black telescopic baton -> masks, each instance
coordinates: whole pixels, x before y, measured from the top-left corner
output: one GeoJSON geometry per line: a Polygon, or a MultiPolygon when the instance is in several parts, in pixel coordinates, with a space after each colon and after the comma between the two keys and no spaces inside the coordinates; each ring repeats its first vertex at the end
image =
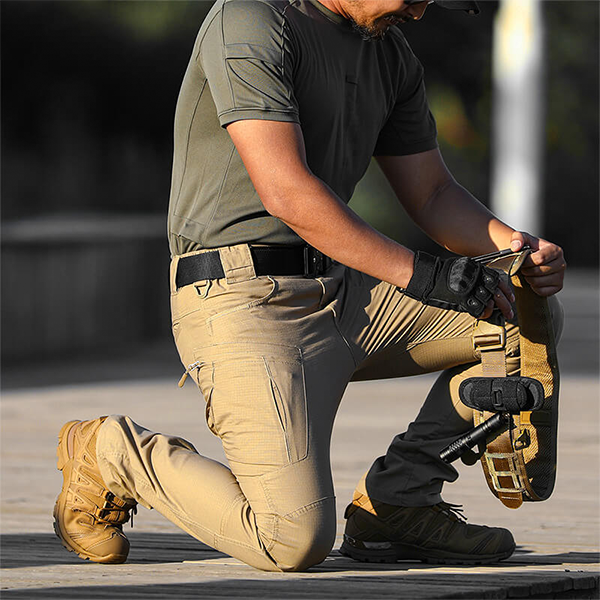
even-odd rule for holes
{"type": "Polygon", "coordinates": [[[509,415],[506,413],[496,413],[496,414],[476,427],[441,451],[440,458],[448,464],[459,458],[466,450],[472,448],[482,442],[485,443],[486,439],[506,427],[509,415]]]}

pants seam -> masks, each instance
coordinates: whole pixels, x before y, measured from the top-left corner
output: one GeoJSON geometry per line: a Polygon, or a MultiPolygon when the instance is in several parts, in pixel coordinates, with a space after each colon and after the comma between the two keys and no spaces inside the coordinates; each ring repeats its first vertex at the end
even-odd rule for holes
{"type": "MultiPolygon", "coordinates": [[[[165,512],[169,512],[173,514],[191,529],[199,530],[205,533],[208,538],[212,538],[212,546],[217,549],[217,540],[224,540],[237,546],[251,551],[263,557],[263,554],[255,548],[249,545],[240,542],[219,532],[214,531],[205,527],[196,521],[189,518],[178,510],[165,502],[157,498],[154,507],[158,505],[162,507],[165,512]]],[[[241,496],[240,499],[236,499],[231,508],[245,499],[241,496]]],[[[152,489],[146,482],[142,482],[147,488],[152,489]]]]}
{"type": "Polygon", "coordinates": [[[243,495],[239,495],[232,503],[229,509],[223,516],[220,523],[218,535],[224,537],[224,533],[225,527],[234,508],[239,504],[246,500],[246,499],[243,495]]]}
{"type": "MultiPolygon", "coordinates": [[[[128,466],[128,471],[134,474],[134,481],[138,482],[151,489],[151,488],[144,480],[144,475],[131,466],[131,462],[128,454],[125,454],[113,451],[97,453],[97,458],[101,457],[108,462],[112,462],[107,459],[110,458],[117,458],[122,462],[127,462],[128,466]]],[[[108,484],[103,477],[104,485],[113,493],[115,493],[108,484]]],[[[134,490],[135,494],[130,494],[132,498],[136,495],[140,496],[134,486],[134,490]]],[[[127,477],[126,481],[130,484],[132,478],[127,477]]],[[[126,491],[131,492],[131,488],[126,491]]],[[[100,471],[101,477],[103,473],[100,471]]],[[[119,494],[114,494],[118,496],[119,498],[119,494]]]]}
{"type": "Polygon", "coordinates": [[[335,502],[335,496],[327,496],[322,498],[321,498],[303,506],[295,510],[284,515],[283,514],[284,518],[287,518],[301,515],[306,513],[310,510],[315,507],[323,504],[327,501],[333,499],[335,502]]]}
{"type": "MultiPolygon", "coordinates": [[[[465,340],[472,340],[472,335],[467,336],[451,337],[442,337],[434,339],[415,342],[411,342],[407,343],[406,348],[406,352],[409,352],[415,348],[422,345],[432,343],[465,340]]],[[[477,362],[479,358],[475,353],[473,348],[473,362],[477,362]]],[[[470,364],[469,362],[461,363],[462,364],[470,364]]]]}
{"type": "Polygon", "coordinates": [[[356,357],[350,343],[344,335],[340,328],[335,310],[333,307],[330,308],[335,328],[338,334],[345,344],[353,361],[355,369],[357,368],[360,362],[356,357]]]}

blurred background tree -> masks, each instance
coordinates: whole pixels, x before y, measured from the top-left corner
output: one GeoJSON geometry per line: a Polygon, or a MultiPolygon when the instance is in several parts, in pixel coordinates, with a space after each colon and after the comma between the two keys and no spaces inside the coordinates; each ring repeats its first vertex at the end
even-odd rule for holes
{"type": "MultiPolygon", "coordinates": [[[[165,212],[169,189],[173,115],[178,90],[197,30],[212,2],[186,1],[85,1],[71,2],[3,0],[2,5],[2,129],[3,220],[70,211],[165,212]]],[[[594,0],[573,1],[545,1],[547,64],[546,152],[544,177],[545,219],[543,235],[564,244],[571,265],[597,265],[598,255],[598,3],[594,0]]],[[[459,181],[485,203],[489,195],[492,25],[498,2],[485,1],[477,19],[432,7],[423,21],[403,28],[425,69],[431,105],[438,122],[440,144],[447,163],[459,181]]],[[[386,233],[409,244],[428,244],[404,219],[396,226],[389,213],[401,215],[401,210],[387,197],[383,208],[374,200],[387,189],[373,168],[357,193],[352,205],[386,233]]]]}
{"type": "MultiPolygon", "coordinates": [[[[140,336],[165,335],[169,325],[155,326],[156,314],[168,321],[167,297],[161,305],[144,307],[145,320],[129,331],[123,326],[133,318],[123,307],[122,329],[107,337],[106,317],[99,316],[96,325],[80,324],[66,335],[70,314],[91,311],[90,297],[99,315],[115,295],[115,272],[121,267],[121,286],[133,287],[132,273],[154,263],[153,288],[168,296],[164,274],[168,260],[165,228],[172,152],[172,125],[177,96],[198,28],[212,3],[200,1],[100,1],[4,0],[0,3],[2,46],[2,164],[3,356],[11,356],[17,336],[23,337],[21,357],[27,355],[28,337],[40,339],[40,328],[48,328],[46,354],[54,352],[57,332],[70,341],[63,351],[115,346],[115,340],[140,336]],[[75,278],[67,266],[70,254],[54,255],[55,266],[41,266],[40,256],[52,254],[41,237],[36,251],[31,248],[41,222],[61,223],[57,231],[68,231],[74,215],[96,222],[110,215],[105,228],[122,230],[125,239],[140,226],[140,215],[154,216],[144,227],[155,232],[150,253],[148,235],[136,251],[140,256],[125,266],[123,256],[136,254],[112,240],[102,242],[108,250],[101,259],[91,252],[80,270],[90,276],[81,286],[81,297],[59,320],[54,313],[66,302],[57,294],[54,310],[43,306],[54,289],[75,278]],[[23,305],[23,285],[32,285],[39,300],[23,305]],[[26,335],[22,323],[31,321],[32,313],[39,316],[26,335]],[[83,330],[90,332],[86,342],[77,344],[83,330]],[[142,258],[163,256],[161,265],[142,258]],[[23,247],[31,251],[25,260],[23,247]],[[8,245],[21,239],[19,247],[8,245]]],[[[546,132],[543,180],[544,220],[542,235],[563,245],[570,267],[598,266],[598,193],[599,139],[598,135],[599,7],[597,0],[556,0],[543,3],[546,30],[546,132]]],[[[424,21],[402,27],[425,70],[430,103],[438,123],[440,147],[454,177],[486,204],[490,187],[492,86],[491,70],[492,26],[499,2],[483,1],[477,18],[431,6],[424,21]]],[[[406,217],[376,167],[372,165],[351,201],[353,207],[380,230],[411,247],[440,252],[406,217]]]]}

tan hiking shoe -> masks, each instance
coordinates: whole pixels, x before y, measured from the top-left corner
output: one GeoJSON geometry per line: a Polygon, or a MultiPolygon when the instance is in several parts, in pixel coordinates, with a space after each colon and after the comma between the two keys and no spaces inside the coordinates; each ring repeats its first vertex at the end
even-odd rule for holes
{"type": "Polygon", "coordinates": [[[129,511],[135,508],[136,504],[119,499],[106,488],[99,470],[96,457],[96,441],[98,429],[107,417],[104,417],[90,421],[72,421],[65,424],[60,431],[57,453],[58,458],[57,467],[63,474],[63,488],[57,499],[54,510],[54,529],[64,546],[70,551],[76,552],[81,558],[101,563],[121,563],[126,560],[129,550],[129,542],[122,531],[122,525],[129,520],[129,511]]]}
{"type": "Polygon", "coordinates": [[[429,563],[456,564],[485,564],[508,558],[515,551],[515,543],[512,534],[506,529],[467,524],[458,506],[442,502],[433,506],[419,507],[399,507],[372,500],[356,491],[353,500],[346,510],[347,524],[340,552],[356,560],[366,562],[394,563],[399,560],[416,560],[429,563]]]}

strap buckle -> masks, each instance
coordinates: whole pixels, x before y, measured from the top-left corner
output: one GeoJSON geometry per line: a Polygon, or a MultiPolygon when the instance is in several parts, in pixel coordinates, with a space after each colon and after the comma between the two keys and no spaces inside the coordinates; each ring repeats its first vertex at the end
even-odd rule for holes
{"type": "Polygon", "coordinates": [[[311,246],[304,246],[304,277],[309,278],[314,278],[324,273],[327,267],[327,257],[319,251],[311,246]]]}
{"type": "Polygon", "coordinates": [[[473,345],[475,350],[479,350],[483,352],[498,350],[504,350],[506,343],[506,333],[504,328],[498,328],[498,331],[493,333],[487,332],[488,333],[475,334],[473,337],[473,345]]]}
{"type": "Polygon", "coordinates": [[[473,349],[483,352],[488,352],[492,350],[503,350],[506,346],[506,330],[502,327],[494,327],[492,332],[490,327],[486,327],[487,331],[477,332],[473,334],[473,349]]]}

